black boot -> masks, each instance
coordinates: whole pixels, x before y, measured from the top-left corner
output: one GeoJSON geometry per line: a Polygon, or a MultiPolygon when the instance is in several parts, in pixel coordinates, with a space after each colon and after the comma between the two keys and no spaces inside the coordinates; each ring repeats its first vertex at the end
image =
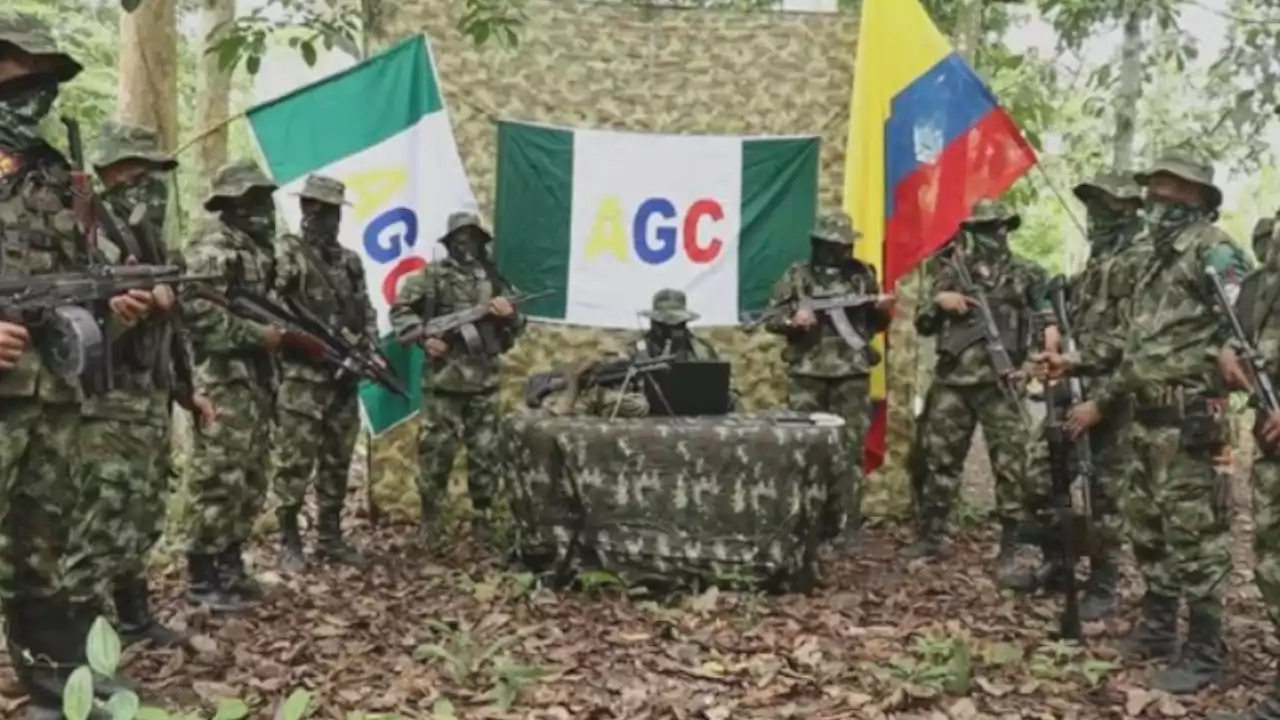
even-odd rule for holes
{"type": "MultiPolygon", "coordinates": [[[[1033,592],[1037,586],[1036,572],[1030,568],[1024,569],[1017,567],[1017,552],[1019,547],[1018,528],[1016,520],[1005,518],[1000,520],[1001,530],[998,555],[996,561],[996,583],[999,588],[1022,592],[1033,592]]],[[[1046,557],[1047,562],[1053,562],[1053,558],[1046,557]]]]}
{"type": "MultiPolygon", "coordinates": [[[[65,631],[65,640],[66,646],[63,654],[73,666],[88,665],[87,650],[87,641],[93,625],[98,617],[106,616],[105,609],[95,602],[93,603],[69,605],[72,622],[65,631]]],[[[137,689],[130,683],[120,677],[107,677],[94,671],[92,675],[95,695],[105,700],[118,692],[127,691],[137,693],[137,689]]]]}
{"type": "Polygon", "coordinates": [[[1178,598],[1159,596],[1147,590],[1142,599],[1142,618],[1121,644],[1121,651],[1132,659],[1147,659],[1171,657],[1177,653],[1178,645],[1177,624],[1178,598]]]}
{"type": "Polygon", "coordinates": [[[238,542],[232,544],[216,557],[222,588],[246,601],[256,601],[261,599],[264,594],[262,587],[247,571],[244,564],[242,543],[238,542]]]}
{"type": "Polygon", "coordinates": [[[318,554],[329,562],[357,567],[364,567],[365,561],[361,554],[343,540],[341,528],[341,507],[321,510],[318,525],[318,554]]]}
{"type": "Polygon", "coordinates": [[[420,492],[420,519],[415,543],[419,549],[428,554],[437,554],[444,545],[438,505],[433,500],[420,492]]]}
{"type": "Polygon", "coordinates": [[[1153,673],[1150,680],[1150,687],[1176,695],[1191,695],[1222,681],[1226,647],[1222,637],[1221,604],[1192,606],[1189,613],[1190,619],[1187,639],[1176,662],[1168,668],[1153,673]]]}
{"type": "Polygon", "coordinates": [[[292,573],[303,572],[306,568],[306,561],[299,526],[299,508],[295,506],[281,506],[277,512],[280,528],[279,565],[282,570],[292,573]]]}
{"type": "Polygon", "coordinates": [[[1080,620],[1085,621],[1096,621],[1112,615],[1117,611],[1117,600],[1116,589],[1118,570],[1113,558],[1109,555],[1100,555],[1090,558],[1090,573],[1086,583],[1084,595],[1080,605],[1080,620]]]}
{"type": "Polygon", "coordinates": [[[904,556],[908,559],[944,559],[950,556],[950,544],[947,533],[946,513],[937,511],[925,511],[921,520],[916,543],[904,551],[904,556]]]}
{"type": "Polygon", "coordinates": [[[120,577],[115,582],[113,596],[121,639],[126,646],[143,641],[149,641],[157,647],[170,648],[186,646],[187,642],[186,636],[165,626],[153,616],[149,603],[149,589],[145,578],[120,577]]]}
{"type": "Polygon", "coordinates": [[[242,613],[250,607],[238,597],[228,592],[223,586],[216,555],[208,554],[188,554],[187,559],[189,575],[187,598],[190,603],[207,606],[214,613],[242,613]]]}
{"type": "MultiPolygon", "coordinates": [[[[8,650],[16,676],[29,697],[28,718],[61,718],[63,688],[73,670],[84,664],[82,648],[78,654],[74,650],[75,637],[78,631],[77,623],[67,603],[51,599],[7,601],[4,606],[8,650]]],[[[100,675],[94,673],[95,696],[105,699],[111,694],[99,686],[100,675]]],[[[95,709],[90,712],[90,720],[109,720],[110,714],[95,709]]]]}

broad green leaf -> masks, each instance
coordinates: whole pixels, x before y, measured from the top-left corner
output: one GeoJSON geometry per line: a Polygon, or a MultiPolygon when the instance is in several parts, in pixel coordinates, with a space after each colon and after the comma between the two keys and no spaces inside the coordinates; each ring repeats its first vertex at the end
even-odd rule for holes
{"type": "Polygon", "coordinates": [[[116,693],[110,697],[106,703],[106,710],[111,713],[112,720],[134,720],[137,716],[140,704],[139,696],[131,691],[125,690],[116,693]]]}
{"type": "Polygon", "coordinates": [[[80,666],[73,671],[63,690],[63,712],[68,720],[87,720],[92,709],[94,696],[92,674],[90,668],[86,666],[80,666]]]}
{"type": "Polygon", "coordinates": [[[451,720],[456,718],[454,706],[448,699],[441,697],[433,704],[432,711],[432,720],[451,720]]]}
{"type": "Polygon", "coordinates": [[[304,61],[308,67],[314,67],[317,60],[317,52],[312,42],[308,41],[301,43],[299,47],[304,61]]]}
{"type": "Polygon", "coordinates": [[[245,66],[247,72],[251,75],[256,75],[260,69],[261,59],[259,55],[252,55],[247,58],[245,66]]]}
{"type": "Polygon", "coordinates": [[[135,720],[174,720],[167,710],[153,707],[141,707],[137,714],[135,720]]]}
{"type": "Polygon", "coordinates": [[[213,720],[242,720],[248,716],[250,711],[247,705],[240,699],[233,698],[220,700],[215,713],[213,720]]]}
{"type": "Polygon", "coordinates": [[[311,695],[307,690],[299,688],[292,693],[284,702],[281,706],[276,715],[276,720],[301,720],[308,711],[311,700],[311,695]]]}
{"type": "Polygon", "coordinates": [[[89,665],[94,671],[109,677],[114,676],[118,668],[121,652],[121,644],[118,636],[106,619],[100,616],[93,623],[88,636],[86,652],[89,665]]]}

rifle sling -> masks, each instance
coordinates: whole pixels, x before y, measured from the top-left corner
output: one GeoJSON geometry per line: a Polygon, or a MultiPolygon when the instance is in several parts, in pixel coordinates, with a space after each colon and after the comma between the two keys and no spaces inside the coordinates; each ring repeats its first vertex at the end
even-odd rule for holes
{"type": "MultiPolygon", "coordinates": [[[[351,307],[347,308],[337,287],[328,274],[329,267],[322,259],[301,237],[298,244],[307,261],[313,264],[323,283],[328,289],[335,303],[340,309],[340,314],[345,324],[349,327],[355,324],[354,308],[358,305],[353,303],[351,307]]],[[[359,328],[362,333],[363,328],[359,328]]]]}

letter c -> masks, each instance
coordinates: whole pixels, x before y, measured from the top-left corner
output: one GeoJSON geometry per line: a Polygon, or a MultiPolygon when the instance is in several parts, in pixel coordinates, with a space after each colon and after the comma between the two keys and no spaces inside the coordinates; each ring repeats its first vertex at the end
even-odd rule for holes
{"type": "Polygon", "coordinates": [[[719,237],[713,237],[705,246],[698,243],[699,222],[705,216],[715,223],[724,219],[723,207],[715,200],[703,198],[696,201],[688,208],[683,225],[683,246],[688,259],[697,264],[708,264],[719,256],[724,243],[719,237]]]}

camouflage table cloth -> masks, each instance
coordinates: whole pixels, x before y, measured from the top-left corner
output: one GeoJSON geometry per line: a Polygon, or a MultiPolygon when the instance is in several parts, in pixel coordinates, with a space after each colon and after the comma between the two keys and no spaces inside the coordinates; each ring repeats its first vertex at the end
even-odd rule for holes
{"type": "Polygon", "coordinates": [[[777,413],[715,417],[613,419],[528,415],[506,418],[506,478],[510,487],[520,557],[532,567],[569,576],[582,568],[615,572],[631,583],[681,585],[734,581],[773,589],[803,591],[814,586],[828,491],[848,471],[839,418],[825,416],[815,425],[804,415],[777,413]]]}

